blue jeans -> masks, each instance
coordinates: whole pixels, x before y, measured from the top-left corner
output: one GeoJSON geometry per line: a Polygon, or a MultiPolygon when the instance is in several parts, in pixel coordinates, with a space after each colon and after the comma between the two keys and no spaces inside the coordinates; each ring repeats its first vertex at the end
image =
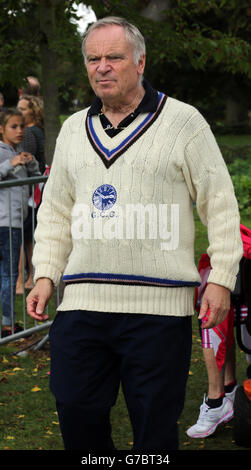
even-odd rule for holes
{"type": "Polygon", "coordinates": [[[11,241],[10,238],[10,231],[9,227],[0,227],[0,270],[1,292],[2,318],[2,326],[11,326],[15,319],[14,307],[15,301],[16,285],[18,274],[18,270],[21,241],[21,229],[17,228],[11,228],[11,241]],[[12,244],[12,246],[10,250],[10,240],[12,244]],[[11,264],[11,254],[12,256],[12,267],[11,264]]]}

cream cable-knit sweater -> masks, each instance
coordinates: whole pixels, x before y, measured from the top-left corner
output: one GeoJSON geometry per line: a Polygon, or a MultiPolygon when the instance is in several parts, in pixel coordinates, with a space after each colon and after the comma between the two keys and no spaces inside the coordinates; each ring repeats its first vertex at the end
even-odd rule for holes
{"type": "Polygon", "coordinates": [[[194,261],[194,235],[193,202],[203,223],[208,226],[209,252],[212,268],[208,281],[222,285],[233,290],[243,249],[240,234],[238,209],[232,183],[214,137],[207,123],[198,111],[193,107],[159,93],[159,106],[156,113],[141,114],[125,129],[113,138],[109,137],[103,129],[98,116],[88,116],[88,109],[76,113],[64,122],[58,138],[51,173],[45,187],[42,204],[39,210],[33,258],[35,269],[35,280],[41,277],[49,277],[57,286],[62,275],[66,286],[59,310],[79,309],[112,312],[143,313],[181,316],[193,314],[193,293],[200,280],[194,261]]]}

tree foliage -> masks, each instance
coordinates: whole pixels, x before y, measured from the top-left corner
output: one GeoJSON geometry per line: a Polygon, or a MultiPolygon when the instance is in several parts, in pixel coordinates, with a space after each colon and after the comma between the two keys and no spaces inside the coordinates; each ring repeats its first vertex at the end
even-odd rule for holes
{"type": "MultiPolygon", "coordinates": [[[[194,70],[205,70],[220,66],[222,71],[233,74],[241,74],[249,79],[251,78],[251,20],[251,6],[249,0],[210,0],[206,2],[193,0],[166,0],[166,9],[162,13],[162,18],[159,22],[143,16],[144,8],[148,5],[157,3],[153,0],[93,0],[89,2],[98,17],[113,15],[123,16],[136,23],[142,31],[146,39],[149,61],[151,68],[163,63],[174,64],[181,68],[187,63],[194,70]]],[[[44,33],[41,29],[41,24],[45,23],[47,18],[39,18],[39,6],[47,0],[3,0],[1,5],[0,28],[0,38],[1,42],[0,55],[1,64],[0,73],[0,83],[11,82],[16,84],[40,62],[40,47],[44,37],[44,33]]],[[[62,60],[70,59],[73,68],[80,62],[80,56],[79,37],[75,27],[70,20],[74,13],[74,4],[82,3],[80,1],[66,0],[62,1],[50,0],[56,10],[56,21],[53,35],[47,38],[49,48],[54,50],[62,65],[62,60]]],[[[60,87],[64,81],[64,76],[58,75],[57,80],[60,87]]]]}
{"type": "Polygon", "coordinates": [[[2,2],[0,21],[0,39],[2,46],[0,50],[0,83],[1,87],[10,84],[17,88],[21,86],[24,79],[29,75],[37,75],[42,83],[42,92],[44,100],[46,144],[46,154],[47,162],[51,163],[56,137],[60,128],[59,115],[59,98],[61,89],[69,99],[72,89],[82,86],[82,77],[80,72],[82,64],[80,42],[80,38],[75,25],[70,20],[75,15],[74,4],[73,0],[7,0],[2,2]],[[65,63],[67,63],[69,68],[74,69],[74,74],[71,75],[71,82],[67,88],[66,82],[65,63]]]}
{"type": "MultiPolygon", "coordinates": [[[[74,9],[74,4],[80,3],[78,1],[68,0],[64,1],[58,0],[3,0],[1,4],[0,27],[0,39],[1,43],[0,54],[1,67],[0,68],[0,84],[3,86],[7,81],[15,85],[21,85],[23,78],[28,74],[35,70],[39,70],[39,66],[41,62],[41,44],[46,43],[49,50],[53,50],[57,58],[59,63],[67,59],[72,61],[74,66],[81,60],[80,43],[80,38],[76,27],[70,20],[76,13],[74,9]],[[54,24],[48,26],[50,19],[50,8],[55,9],[54,24]],[[47,11],[47,14],[41,14],[47,11]]],[[[58,74],[57,81],[59,88],[64,82],[64,77],[58,74]]]]}
{"type": "MultiPolygon", "coordinates": [[[[217,102],[217,107],[221,108],[229,96],[241,105],[246,112],[248,99],[251,95],[250,81],[251,77],[251,9],[250,0],[159,0],[91,0],[87,3],[94,9],[97,18],[110,15],[123,16],[138,26],[146,39],[147,51],[146,75],[156,88],[185,100],[199,102],[202,108],[209,102],[217,102]],[[149,11],[157,13],[151,17],[149,11]]],[[[74,96],[83,97],[90,92],[84,69],[81,53],[81,39],[76,27],[70,20],[76,15],[75,6],[83,2],[75,0],[2,0],[0,20],[0,88],[10,84],[18,88],[27,75],[38,75],[42,82],[47,119],[53,114],[58,114],[57,102],[59,95],[67,101],[74,96]]],[[[51,138],[51,149],[54,145],[55,133],[51,138]]],[[[56,126],[55,122],[48,125],[47,134],[50,128],[56,126]]],[[[83,98],[82,104],[87,104],[83,98]]]]}
{"type": "Polygon", "coordinates": [[[220,64],[224,68],[226,72],[237,73],[242,73],[251,78],[251,65],[250,61],[251,51],[251,30],[250,21],[251,13],[250,2],[246,0],[212,0],[207,2],[190,0],[177,0],[172,3],[172,8],[168,11],[167,16],[168,20],[173,22],[179,35],[183,36],[183,53],[185,52],[188,57],[191,64],[194,68],[204,68],[208,65],[216,65],[220,64]]]}
{"type": "Polygon", "coordinates": [[[34,64],[37,60],[38,49],[39,31],[37,27],[37,21],[36,6],[34,2],[28,1],[20,1],[10,0],[1,2],[0,29],[0,39],[1,43],[0,54],[0,60],[1,64],[0,71],[0,82],[2,87],[7,82],[14,84],[21,85],[22,80],[25,76],[26,71],[34,70],[34,64]]]}
{"type": "Polygon", "coordinates": [[[151,2],[154,6],[155,1],[133,0],[124,0],[120,1],[114,0],[93,0],[91,3],[98,17],[109,15],[119,15],[135,21],[142,29],[147,41],[148,53],[151,57],[151,63],[155,65],[161,59],[176,63],[181,66],[184,60],[188,60],[193,69],[204,69],[208,66],[221,64],[226,72],[234,73],[241,73],[251,78],[251,64],[250,60],[251,54],[251,6],[249,0],[212,0],[208,1],[186,0],[166,0],[166,9],[162,13],[161,21],[157,21],[142,17],[145,6],[151,2]]]}

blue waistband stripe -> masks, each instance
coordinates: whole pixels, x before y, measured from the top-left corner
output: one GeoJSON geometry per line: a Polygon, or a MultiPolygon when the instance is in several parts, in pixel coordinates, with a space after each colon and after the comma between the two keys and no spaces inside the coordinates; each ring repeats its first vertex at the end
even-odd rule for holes
{"type": "Polygon", "coordinates": [[[100,273],[78,273],[80,274],[68,275],[64,275],[63,280],[66,284],[81,283],[85,282],[108,283],[113,283],[137,285],[148,285],[168,287],[195,287],[200,285],[199,282],[179,280],[174,280],[162,278],[158,278],[146,276],[142,276],[126,274],[100,273]]]}

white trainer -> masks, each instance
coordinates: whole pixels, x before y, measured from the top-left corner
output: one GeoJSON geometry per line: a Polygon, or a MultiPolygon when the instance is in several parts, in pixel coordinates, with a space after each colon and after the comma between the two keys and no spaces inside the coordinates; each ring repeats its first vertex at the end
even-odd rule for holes
{"type": "Polygon", "coordinates": [[[238,383],[234,388],[232,392],[226,393],[225,394],[226,398],[230,399],[232,402],[233,404],[234,402],[235,394],[238,387],[239,387],[238,383]]]}
{"type": "Polygon", "coordinates": [[[200,412],[199,417],[196,424],[191,427],[186,431],[188,436],[192,438],[201,438],[206,437],[214,433],[217,427],[220,423],[227,422],[232,419],[233,415],[233,405],[231,400],[225,397],[224,396],[222,406],[215,408],[211,408],[206,404],[204,395],[203,403],[200,407],[200,412]]]}

